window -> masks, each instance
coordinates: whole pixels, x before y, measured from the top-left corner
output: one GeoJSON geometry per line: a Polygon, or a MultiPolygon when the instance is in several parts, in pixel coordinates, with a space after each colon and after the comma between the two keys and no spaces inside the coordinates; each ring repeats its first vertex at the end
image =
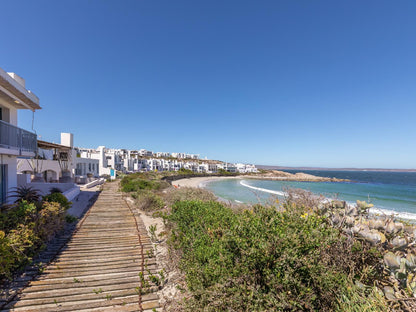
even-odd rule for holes
{"type": "Polygon", "coordinates": [[[7,186],[7,165],[0,165],[0,202],[1,204],[6,202],[7,186]]]}
{"type": "Polygon", "coordinates": [[[91,163],[89,163],[89,167],[88,165],[89,168],[89,171],[91,171],[91,163]]]}

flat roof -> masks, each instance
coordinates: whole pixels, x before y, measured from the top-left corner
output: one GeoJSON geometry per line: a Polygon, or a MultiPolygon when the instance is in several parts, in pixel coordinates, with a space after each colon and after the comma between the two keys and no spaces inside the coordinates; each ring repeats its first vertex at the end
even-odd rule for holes
{"type": "Polygon", "coordinates": [[[37,144],[39,148],[47,149],[56,148],[54,149],[66,150],[70,150],[71,148],[67,146],[62,145],[54,143],[46,142],[48,141],[37,140],[37,144]]]}
{"type": "Polygon", "coordinates": [[[21,85],[6,72],[0,68],[0,91],[9,97],[13,103],[13,105],[20,109],[30,109],[32,110],[41,109],[39,102],[39,98],[34,94],[21,85]]]}

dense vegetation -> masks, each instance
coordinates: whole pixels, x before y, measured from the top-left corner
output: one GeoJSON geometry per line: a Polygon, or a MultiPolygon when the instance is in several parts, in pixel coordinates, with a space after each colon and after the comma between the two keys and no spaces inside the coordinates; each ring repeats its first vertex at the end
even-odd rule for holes
{"type": "Polygon", "coordinates": [[[53,193],[42,198],[34,189],[22,188],[15,191],[17,200],[14,205],[3,207],[0,217],[0,283],[11,278],[15,272],[29,263],[32,259],[59,230],[61,230],[65,223],[65,213],[71,204],[61,193],[53,193]]]}
{"type": "Polygon", "coordinates": [[[375,286],[381,273],[380,262],[382,256],[378,249],[363,241],[354,240],[343,234],[341,229],[333,226],[332,222],[314,209],[320,201],[304,192],[289,196],[283,204],[274,202],[263,206],[231,207],[218,202],[213,194],[205,190],[192,188],[166,188],[166,184],[160,184],[161,174],[150,173],[127,176],[121,182],[136,200],[138,207],[148,212],[160,211],[165,218],[171,251],[172,261],[179,258],[178,267],[184,274],[184,300],[178,310],[200,311],[387,311],[387,305],[383,293],[375,286]],[[148,183],[140,182],[147,179],[148,183]]]}
{"type": "Polygon", "coordinates": [[[380,256],[376,249],[371,249],[362,243],[346,241],[339,231],[331,227],[325,219],[313,213],[308,213],[301,207],[285,204],[283,208],[256,206],[252,208],[235,211],[217,202],[181,201],[174,204],[171,214],[167,217],[172,227],[170,241],[173,247],[180,250],[183,255],[179,266],[185,273],[187,285],[191,295],[184,307],[190,311],[362,311],[384,311],[383,295],[377,292],[375,287],[360,287],[359,285],[372,285],[377,276],[377,265],[380,256]]]}

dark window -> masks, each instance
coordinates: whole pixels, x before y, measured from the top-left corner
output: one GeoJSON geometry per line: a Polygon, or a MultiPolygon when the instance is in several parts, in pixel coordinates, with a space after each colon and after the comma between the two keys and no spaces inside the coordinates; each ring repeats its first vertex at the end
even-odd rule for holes
{"type": "Polygon", "coordinates": [[[6,202],[7,186],[7,165],[0,165],[0,203],[4,203],[6,202]]]}

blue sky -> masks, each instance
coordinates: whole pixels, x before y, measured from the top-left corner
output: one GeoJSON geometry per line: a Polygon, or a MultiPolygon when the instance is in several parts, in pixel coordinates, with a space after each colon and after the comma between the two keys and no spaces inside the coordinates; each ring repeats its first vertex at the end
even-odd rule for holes
{"type": "MultiPolygon", "coordinates": [[[[13,71],[26,79],[26,86],[39,96],[43,109],[35,113],[35,130],[45,140],[59,142],[59,132],[74,132],[76,146],[91,147],[105,145],[109,147],[198,153],[209,158],[271,165],[294,166],[406,168],[416,168],[416,36],[415,1],[260,1],[156,1],[126,0],[122,1],[86,0],[61,1],[1,0],[3,30],[0,45],[0,67],[7,71],[13,71]]],[[[31,114],[26,112],[19,115],[20,127],[31,128],[31,114]]]]}

